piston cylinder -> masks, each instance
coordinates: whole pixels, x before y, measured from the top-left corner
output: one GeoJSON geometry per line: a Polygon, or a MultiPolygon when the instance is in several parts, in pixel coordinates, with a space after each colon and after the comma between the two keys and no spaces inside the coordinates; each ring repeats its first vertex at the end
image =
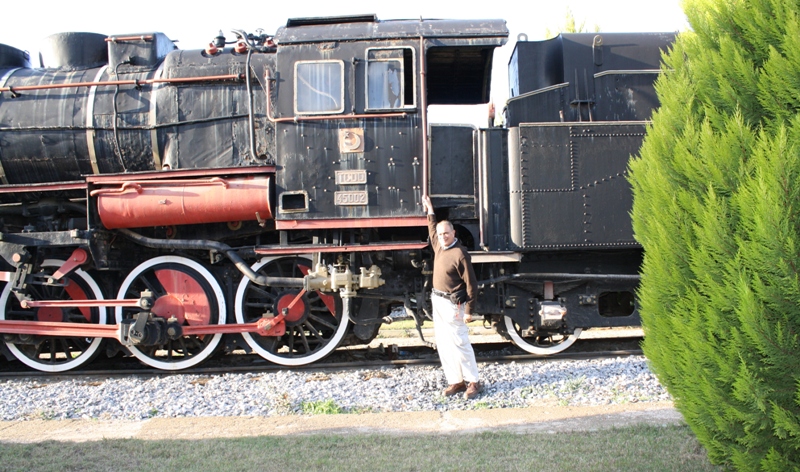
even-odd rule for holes
{"type": "Polygon", "coordinates": [[[93,190],[92,195],[97,197],[97,209],[103,225],[108,229],[229,222],[234,221],[272,220],[270,200],[271,176],[255,176],[246,178],[227,179],[215,178],[210,179],[162,182],[154,181],[131,181],[121,182],[119,187],[93,190]]]}

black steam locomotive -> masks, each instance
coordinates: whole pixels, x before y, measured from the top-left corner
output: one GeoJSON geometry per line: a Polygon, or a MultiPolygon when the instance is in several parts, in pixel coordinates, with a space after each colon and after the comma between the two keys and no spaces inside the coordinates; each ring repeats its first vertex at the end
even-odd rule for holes
{"type": "Polygon", "coordinates": [[[130,353],[152,367],[173,370],[195,366],[219,350],[243,348],[281,365],[301,365],[317,361],[341,345],[368,343],[391,312],[401,310],[420,324],[428,317],[431,263],[421,196],[430,194],[440,217],[451,220],[472,256],[481,286],[477,312],[523,349],[544,355],[568,348],[585,328],[639,324],[634,296],[642,250],[632,237],[627,162],[637,151],[656,100],[652,84],[659,73],[660,52],[675,38],[670,34],[565,34],[545,42],[518,41],[509,65],[510,93],[502,127],[430,125],[427,106],[488,103],[493,51],[507,42],[508,31],[503,20],[425,20],[381,21],[371,16],[291,19],[272,36],[235,31],[235,42],[220,35],[203,50],[180,51],[162,32],[113,36],[69,32],[49,37],[34,69],[26,52],[0,44],[0,277],[5,283],[0,300],[0,328],[6,356],[43,371],[59,372],[82,366],[99,354],[130,353]]]}

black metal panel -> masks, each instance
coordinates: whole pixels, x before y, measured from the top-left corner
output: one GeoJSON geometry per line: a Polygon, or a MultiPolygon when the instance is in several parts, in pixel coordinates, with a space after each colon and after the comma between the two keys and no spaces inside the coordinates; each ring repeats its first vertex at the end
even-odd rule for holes
{"type": "Polygon", "coordinates": [[[594,108],[594,118],[598,121],[631,121],[650,120],[653,111],[660,105],[655,91],[654,84],[658,76],[658,73],[627,73],[623,71],[619,73],[610,73],[598,76],[595,80],[597,93],[604,96],[598,96],[594,108]]]}
{"type": "Polygon", "coordinates": [[[517,41],[509,62],[509,94],[510,98],[565,82],[564,76],[562,35],[549,40],[532,42],[526,41],[517,41]]]}
{"type": "Polygon", "coordinates": [[[580,81],[583,77],[583,70],[588,71],[590,79],[596,73],[607,71],[638,70],[652,70],[660,68],[661,53],[674,41],[675,33],[564,33],[550,40],[533,42],[517,41],[509,63],[509,75],[510,97],[522,95],[532,91],[575,80],[576,72],[580,81]]]}
{"type": "Polygon", "coordinates": [[[674,42],[676,33],[599,33],[580,33],[563,35],[564,60],[564,80],[570,80],[574,69],[593,67],[595,73],[605,71],[628,70],[646,70],[659,69],[661,62],[661,54],[674,42]]]}
{"type": "Polygon", "coordinates": [[[415,114],[404,118],[396,118],[361,120],[333,120],[292,123],[279,123],[277,133],[281,138],[278,143],[276,187],[279,205],[286,196],[306,192],[308,200],[308,209],[277,208],[276,220],[305,220],[339,218],[382,217],[398,217],[421,214],[421,208],[417,204],[421,195],[422,167],[420,119],[415,114]],[[340,152],[339,129],[362,129],[364,148],[363,152],[340,152]],[[366,170],[367,184],[336,184],[336,171],[366,170]],[[360,192],[367,191],[367,205],[336,205],[336,192],[360,192]]]}
{"type": "Polygon", "coordinates": [[[510,126],[517,126],[521,123],[528,122],[560,122],[565,121],[565,117],[569,116],[569,90],[567,85],[562,87],[554,86],[524,95],[508,101],[505,113],[506,123],[510,126]]]}
{"type": "Polygon", "coordinates": [[[631,190],[625,176],[629,157],[637,152],[643,138],[645,129],[644,123],[584,123],[568,125],[522,125],[519,129],[518,145],[520,150],[513,164],[516,184],[512,181],[512,207],[520,212],[519,223],[511,236],[518,249],[605,248],[638,247],[633,237],[629,212],[632,202],[631,190]]]}
{"type": "Polygon", "coordinates": [[[577,183],[576,161],[573,154],[574,144],[570,137],[572,128],[557,126],[547,126],[532,128],[526,126],[521,129],[519,145],[522,153],[528,157],[527,165],[521,168],[523,183],[522,188],[523,192],[531,191],[542,192],[568,192],[575,188],[577,183]]]}
{"type": "Polygon", "coordinates": [[[508,250],[510,225],[510,219],[508,177],[508,130],[500,128],[480,130],[479,163],[480,161],[479,173],[482,177],[479,190],[481,200],[480,209],[483,213],[483,239],[485,248],[494,251],[503,251],[508,250]]]}
{"type": "Polygon", "coordinates": [[[429,192],[432,197],[438,197],[436,207],[454,206],[448,204],[446,200],[456,198],[467,198],[472,200],[475,193],[475,161],[474,163],[476,132],[475,128],[469,125],[432,125],[430,129],[430,187],[429,192]]]}
{"type": "Polygon", "coordinates": [[[506,122],[511,126],[516,126],[522,123],[536,123],[575,121],[616,121],[640,121],[650,119],[653,111],[659,104],[654,85],[658,72],[641,73],[620,71],[598,74],[594,80],[595,95],[591,100],[591,116],[586,104],[578,105],[570,97],[570,87],[566,84],[546,88],[509,100],[506,111],[506,122]]]}
{"type": "Polygon", "coordinates": [[[510,97],[507,113],[507,125],[514,126],[524,122],[572,121],[612,121],[648,119],[654,107],[658,105],[653,86],[659,70],[661,53],[674,41],[674,33],[580,33],[576,34],[563,34],[551,40],[536,42],[518,42],[509,63],[510,97]]]}

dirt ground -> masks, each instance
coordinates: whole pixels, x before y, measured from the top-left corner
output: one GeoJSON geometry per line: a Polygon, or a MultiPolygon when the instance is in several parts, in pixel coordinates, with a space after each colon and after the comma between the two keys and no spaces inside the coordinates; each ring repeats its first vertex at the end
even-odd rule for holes
{"type": "Polygon", "coordinates": [[[197,439],[275,435],[320,434],[356,434],[377,433],[402,435],[415,434],[457,434],[504,430],[520,434],[535,432],[555,433],[569,431],[592,431],[639,424],[662,425],[683,423],[683,419],[670,402],[570,407],[544,405],[525,408],[476,410],[472,411],[379,413],[301,416],[259,417],[154,418],[142,421],[44,420],[0,422],[0,442],[28,443],[52,440],[76,442],[132,438],[148,440],[181,439],[197,439]]]}

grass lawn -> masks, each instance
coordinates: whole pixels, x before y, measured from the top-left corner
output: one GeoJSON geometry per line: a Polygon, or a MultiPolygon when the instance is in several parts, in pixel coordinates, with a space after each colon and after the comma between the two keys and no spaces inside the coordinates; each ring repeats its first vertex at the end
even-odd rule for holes
{"type": "Polygon", "coordinates": [[[478,471],[711,471],[722,470],[709,463],[705,452],[686,426],[641,426],[592,432],[516,434],[506,432],[469,434],[397,436],[393,435],[330,435],[274,436],[186,441],[109,440],[82,443],[48,442],[29,444],[0,443],[0,471],[28,470],[61,472],[68,471],[307,471],[478,471]]]}

